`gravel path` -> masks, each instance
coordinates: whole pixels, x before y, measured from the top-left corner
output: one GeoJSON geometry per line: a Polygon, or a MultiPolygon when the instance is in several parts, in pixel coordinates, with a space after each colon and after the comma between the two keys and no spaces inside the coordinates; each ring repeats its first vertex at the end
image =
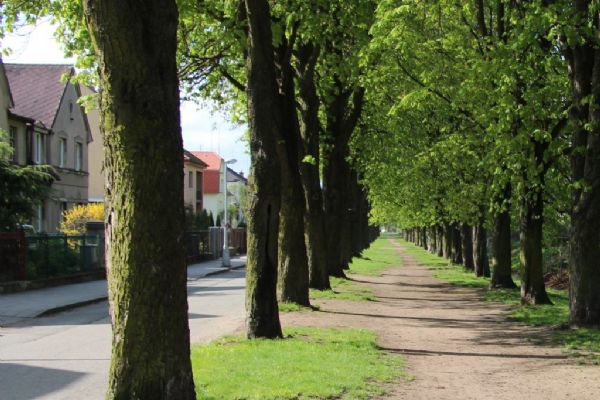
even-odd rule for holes
{"type": "Polygon", "coordinates": [[[318,312],[290,313],[283,316],[283,325],[355,327],[377,330],[380,345],[389,351],[400,354],[406,359],[406,371],[415,379],[390,386],[386,399],[461,399],[541,399],[598,399],[600,395],[600,366],[578,365],[577,360],[567,358],[558,348],[538,344],[548,337],[548,328],[536,328],[509,321],[505,317],[508,307],[502,304],[483,302],[477,289],[455,287],[433,278],[431,271],[417,264],[414,259],[402,252],[401,246],[390,240],[390,245],[397,248],[403,260],[401,267],[388,269],[381,277],[354,276],[353,279],[371,288],[379,300],[375,302],[358,302],[331,300],[315,301],[322,309],[318,312]]]}

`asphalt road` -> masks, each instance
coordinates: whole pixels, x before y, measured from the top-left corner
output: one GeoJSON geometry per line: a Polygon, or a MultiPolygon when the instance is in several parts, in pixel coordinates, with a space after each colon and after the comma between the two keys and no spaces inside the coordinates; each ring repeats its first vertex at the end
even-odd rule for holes
{"type": "MultiPolygon", "coordinates": [[[[59,399],[103,399],[106,391],[110,358],[111,331],[107,303],[102,302],[51,316],[31,319],[6,328],[0,328],[0,400],[59,399]]],[[[188,281],[189,322],[192,343],[206,342],[233,332],[244,323],[244,299],[245,271],[239,270],[188,281]]]]}

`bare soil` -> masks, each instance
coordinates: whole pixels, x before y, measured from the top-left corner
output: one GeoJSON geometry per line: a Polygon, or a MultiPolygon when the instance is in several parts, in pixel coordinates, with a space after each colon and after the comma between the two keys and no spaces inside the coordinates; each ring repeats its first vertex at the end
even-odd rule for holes
{"type": "Polygon", "coordinates": [[[390,245],[397,248],[402,258],[402,266],[388,269],[381,277],[351,276],[355,280],[372,289],[378,301],[362,302],[323,299],[313,301],[320,306],[320,311],[289,313],[282,315],[283,326],[350,327],[371,329],[378,333],[379,345],[388,351],[402,355],[406,360],[406,372],[415,379],[400,381],[390,385],[385,399],[431,400],[436,399],[529,399],[570,399],[583,400],[600,398],[600,366],[580,365],[576,359],[567,357],[559,348],[548,345],[551,330],[547,328],[536,328],[507,320],[505,316],[509,306],[482,301],[478,289],[458,288],[433,278],[431,271],[419,265],[409,256],[403,253],[400,245],[390,240],[390,245]]]}

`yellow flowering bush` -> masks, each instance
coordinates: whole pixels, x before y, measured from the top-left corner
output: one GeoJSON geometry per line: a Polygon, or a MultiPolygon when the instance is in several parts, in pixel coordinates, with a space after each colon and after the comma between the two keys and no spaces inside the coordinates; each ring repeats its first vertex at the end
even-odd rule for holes
{"type": "Polygon", "coordinates": [[[104,203],[87,203],[89,204],[75,206],[63,213],[63,220],[61,224],[61,230],[64,234],[71,235],[83,234],[86,230],[86,224],[88,221],[95,220],[104,221],[104,203]]]}

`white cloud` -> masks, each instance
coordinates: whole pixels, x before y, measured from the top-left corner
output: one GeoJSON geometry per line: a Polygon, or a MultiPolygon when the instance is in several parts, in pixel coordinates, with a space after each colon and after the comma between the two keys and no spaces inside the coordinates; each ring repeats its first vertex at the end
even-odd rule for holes
{"type": "MultiPolygon", "coordinates": [[[[246,127],[235,126],[228,122],[224,116],[218,113],[212,113],[209,105],[199,106],[191,102],[181,102],[181,121],[184,146],[187,150],[215,151],[227,160],[234,158],[238,161],[231,167],[237,171],[242,171],[247,175],[249,170],[250,162],[247,143],[242,140],[246,127]]],[[[5,62],[26,63],[73,63],[73,58],[65,58],[62,49],[53,37],[54,27],[46,20],[40,22],[34,27],[27,26],[20,29],[16,33],[7,35],[2,42],[2,47],[12,49],[11,55],[3,58],[5,62]]]]}

